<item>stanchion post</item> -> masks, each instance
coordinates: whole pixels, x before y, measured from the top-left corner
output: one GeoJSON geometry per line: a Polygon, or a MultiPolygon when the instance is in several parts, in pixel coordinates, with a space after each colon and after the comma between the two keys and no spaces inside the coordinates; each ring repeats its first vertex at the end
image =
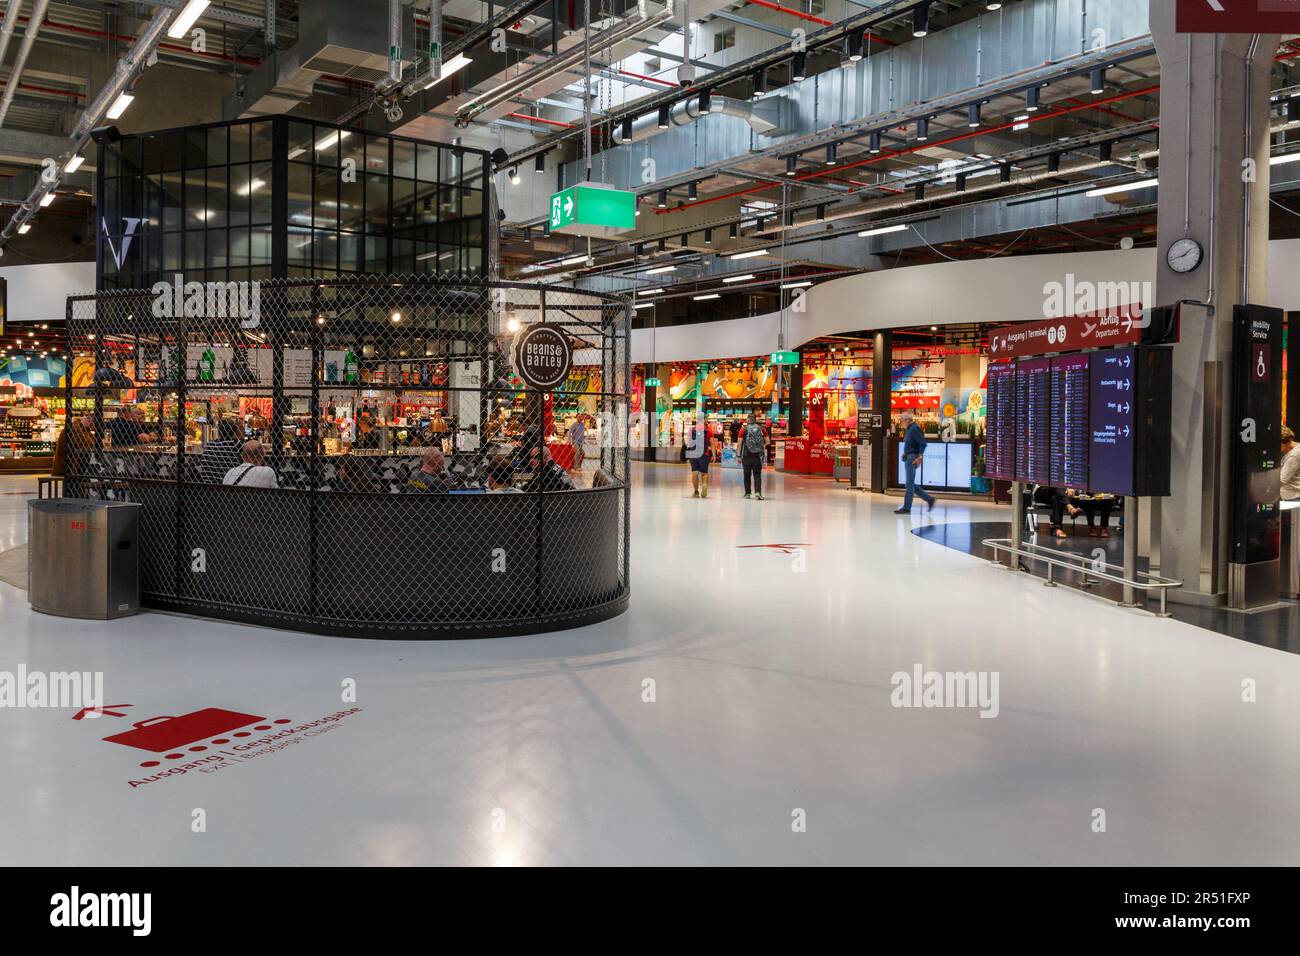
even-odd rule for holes
{"type": "MultiPolygon", "coordinates": [[[[1124,514],[1124,576],[1126,581],[1137,581],[1138,535],[1138,505],[1139,499],[1135,496],[1125,497],[1124,514]]],[[[1136,599],[1136,589],[1131,585],[1126,583],[1123,587],[1123,606],[1132,607],[1140,606],[1136,599]]]]}
{"type": "Polygon", "coordinates": [[[1011,505],[1012,509],[1011,530],[1012,551],[1009,551],[1007,557],[1008,567],[1014,570],[1018,567],[1019,556],[1013,552],[1020,548],[1023,540],[1024,522],[1023,495],[1023,487],[1020,481],[1012,481],[1011,486],[1011,505]]]}

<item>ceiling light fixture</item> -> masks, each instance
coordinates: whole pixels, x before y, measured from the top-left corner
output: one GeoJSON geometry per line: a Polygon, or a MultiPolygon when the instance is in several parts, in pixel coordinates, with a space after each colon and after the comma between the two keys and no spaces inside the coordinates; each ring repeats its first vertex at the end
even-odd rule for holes
{"type": "Polygon", "coordinates": [[[913,26],[912,35],[916,38],[924,38],[929,32],[928,18],[929,4],[924,3],[913,9],[913,26]]]}
{"type": "Polygon", "coordinates": [[[667,265],[644,271],[646,275],[656,275],[676,271],[676,265],[667,265]]]}
{"type": "Polygon", "coordinates": [[[795,176],[797,172],[797,157],[792,154],[786,157],[786,166],[785,175],[789,177],[795,176]]]}
{"type": "Polygon", "coordinates": [[[693,296],[694,301],[716,300],[722,297],[717,293],[706,294],[693,296]]]}
{"type": "Polygon", "coordinates": [[[425,85],[424,89],[429,89],[467,66],[473,61],[463,54],[459,54],[450,60],[443,63],[441,69],[439,76],[425,85]]]}
{"type": "Polygon", "coordinates": [[[732,276],[723,278],[722,281],[727,284],[751,280],[755,278],[755,274],[746,274],[738,276],[732,276]]]}
{"type": "Polygon", "coordinates": [[[659,107],[658,116],[658,129],[663,130],[668,129],[670,124],[669,119],[670,107],[666,105],[659,107]]]}
{"type": "Polygon", "coordinates": [[[978,128],[981,124],[981,105],[977,102],[968,105],[968,127],[973,128],[978,128]]]}
{"type": "Polygon", "coordinates": [[[897,224],[895,225],[883,226],[865,230],[857,233],[858,237],[868,237],[904,231],[910,227],[906,224],[897,224]]]}
{"type": "Polygon", "coordinates": [[[44,194],[39,201],[39,205],[42,207],[47,207],[55,201],[56,195],[52,190],[44,194]]]}
{"type": "Polygon", "coordinates": [[[189,30],[210,4],[210,0],[190,0],[173,20],[167,30],[167,35],[175,40],[185,37],[189,30]]]}
{"type": "Polygon", "coordinates": [[[826,148],[826,156],[825,165],[829,166],[833,166],[837,164],[837,143],[829,143],[826,148]]]}
{"type": "Polygon", "coordinates": [[[1126,192],[1158,186],[1158,177],[1125,184],[1100,187],[1089,190],[1084,194],[1088,197],[1098,197],[1117,193],[1126,192]]]}
{"type": "Polygon", "coordinates": [[[916,139],[919,141],[928,141],[928,118],[917,118],[916,125],[916,139]]]}
{"type": "Polygon", "coordinates": [[[755,250],[751,250],[739,253],[731,254],[730,259],[737,260],[758,257],[768,255],[769,251],[766,247],[755,250]]]}
{"type": "Polygon", "coordinates": [[[106,118],[114,120],[119,119],[129,107],[135,98],[133,94],[123,91],[110,107],[106,113],[106,118]]]}
{"type": "Polygon", "coordinates": [[[65,165],[63,170],[65,174],[71,174],[81,167],[84,162],[84,156],[78,154],[71,157],[65,165]]]}
{"type": "Polygon", "coordinates": [[[798,82],[807,78],[807,60],[806,53],[802,52],[796,52],[792,58],[791,73],[792,82],[798,82]]]}
{"type": "Polygon", "coordinates": [[[1092,95],[1099,95],[1104,92],[1106,71],[1105,67],[1100,66],[1092,69],[1090,76],[1090,87],[1092,95]]]}

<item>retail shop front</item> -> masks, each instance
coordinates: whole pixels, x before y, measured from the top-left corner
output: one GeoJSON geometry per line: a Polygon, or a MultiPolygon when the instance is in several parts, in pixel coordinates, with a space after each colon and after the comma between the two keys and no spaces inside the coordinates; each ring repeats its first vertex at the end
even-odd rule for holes
{"type": "Polygon", "coordinates": [[[70,426],[68,495],[141,503],[141,597],[146,606],[330,634],[388,638],[488,636],[580,626],[620,613],[628,603],[628,448],[617,436],[628,415],[630,313],[623,299],[575,290],[487,279],[488,162],[479,151],[366,134],[281,117],[129,137],[100,147],[106,223],[128,224],[100,236],[101,292],[68,300],[69,338],[79,369],[67,383],[66,400],[82,414],[70,426]],[[580,414],[607,425],[586,437],[564,427],[580,414]]]}

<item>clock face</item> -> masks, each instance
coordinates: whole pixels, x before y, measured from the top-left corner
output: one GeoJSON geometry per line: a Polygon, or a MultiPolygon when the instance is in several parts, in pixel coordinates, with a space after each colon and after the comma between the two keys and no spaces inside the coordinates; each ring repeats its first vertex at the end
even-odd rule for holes
{"type": "Polygon", "coordinates": [[[1182,238],[1172,243],[1167,250],[1167,262],[1171,270],[1178,273],[1188,273],[1195,269],[1200,263],[1202,256],[1201,246],[1192,238],[1182,238]]]}

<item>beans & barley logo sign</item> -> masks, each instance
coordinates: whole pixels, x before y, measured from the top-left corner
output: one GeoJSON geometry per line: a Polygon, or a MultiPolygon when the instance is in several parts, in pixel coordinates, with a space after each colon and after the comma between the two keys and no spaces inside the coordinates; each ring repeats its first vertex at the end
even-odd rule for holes
{"type": "Polygon", "coordinates": [[[572,363],[572,347],[567,336],[555,326],[542,323],[530,326],[520,331],[515,338],[513,348],[513,362],[516,373],[528,387],[541,391],[550,391],[562,386],[568,378],[572,363]]]}

